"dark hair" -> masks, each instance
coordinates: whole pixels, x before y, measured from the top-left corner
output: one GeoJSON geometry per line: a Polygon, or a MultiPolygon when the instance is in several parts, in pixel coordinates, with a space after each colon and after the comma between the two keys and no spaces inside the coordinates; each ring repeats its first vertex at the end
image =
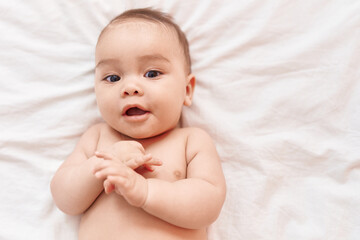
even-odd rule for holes
{"type": "Polygon", "coordinates": [[[107,28],[109,26],[113,24],[131,19],[140,19],[157,23],[162,23],[169,27],[174,29],[177,35],[180,45],[182,46],[185,59],[186,67],[190,74],[191,70],[191,61],[189,49],[189,45],[185,34],[180,28],[173,20],[171,16],[163,12],[150,8],[140,8],[138,9],[134,9],[128,10],[119,15],[110,21],[110,23],[104,28],[99,37],[100,38],[103,33],[107,28]]]}

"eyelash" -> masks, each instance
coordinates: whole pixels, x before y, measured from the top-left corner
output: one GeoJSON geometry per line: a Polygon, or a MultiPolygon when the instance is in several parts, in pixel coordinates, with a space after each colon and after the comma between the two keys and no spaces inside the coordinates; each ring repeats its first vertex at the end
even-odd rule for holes
{"type": "Polygon", "coordinates": [[[120,81],[118,80],[122,80],[120,79],[122,78],[117,75],[110,75],[106,76],[103,80],[105,80],[112,83],[115,82],[120,81]],[[115,77],[118,79],[116,80],[112,80],[108,78],[113,78],[111,77],[115,77]]]}
{"type": "MultiPolygon", "coordinates": [[[[154,78],[158,77],[163,74],[162,72],[155,70],[151,70],[147,71],[144,75],[144,77],[149,78],[154,78]],[[147,75],[151,73],[155,73],[156,76],[149,76],[147,75]]],[[[117,75],[110,75],[106,76],[103,80],[105,80],[111,83],[113,83],[121,80],[121,77],[117,75]]]]}
{"type": "Polygon", "coordinates": [[[144,77],[150,78],[154,78],[158,77],[163,74],[162,72],[155,70],[151,70],[147,71],[144,75],[144,77]],[[150,73],[156,73],[156,76],[150,77],[151,76],[146,76],[150,73]]]}

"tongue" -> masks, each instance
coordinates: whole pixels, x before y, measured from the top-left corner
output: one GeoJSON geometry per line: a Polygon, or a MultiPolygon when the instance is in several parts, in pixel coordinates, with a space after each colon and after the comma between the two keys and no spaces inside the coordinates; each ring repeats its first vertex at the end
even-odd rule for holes
{"type": "Polygon", "coordinates": [[[143,110],[136,107],[132,108],[131,108],[126,111],[126,115],[131,116],[138,115],[142,115],[146,113],[147,112],[143,110]]]}

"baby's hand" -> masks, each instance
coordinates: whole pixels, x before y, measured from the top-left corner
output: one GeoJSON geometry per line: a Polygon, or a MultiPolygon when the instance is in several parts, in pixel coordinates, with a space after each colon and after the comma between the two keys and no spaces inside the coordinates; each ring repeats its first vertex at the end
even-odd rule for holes
{"type": "Polygon", "coordinates": [[[130,204],[136,207],[142,207],[145,203],[147,197],[148,191],[148,184],[146,179],[142,176],[129,167],[122,163],[109,160],[104,160],[104,161],[96,165],[94,169],[94,174],[96,178],[101,179],[105,179],[104,184],[104,188],[106,193],[108,194],[114,191],[118,194],[123,196],[128,202],[130,204]]]}
{"type": "Polygon", "coordinates": [[[95,152],[95,156],[99,158],[101,158],[105,160],[119,161],[123,163],[127,166],[134,170],[142,166],[144,166],[147,170],[151,171],[155,171],[154,170],[153,166],[158,166],[162,165],[162,163],[159,159],[155,158],[153,158],[151,154],[141,155],[135,156],[124,161],[117,160],[117,159],[113,154],[104,152],[95,152]]]}
{"type": "Polygon", "coordinates": [[[103,151],[111,154],[117,159],[123,162],[125,162],[129,160],[130,159],[140,156],[145,155],[145,150],[141,143],[140,143],[136,141],[128,140],[130,141],[120,141],[116,142],[103,151]]]}
{"type": "Polygon", "coordinates": [[[154,171],[153,166],[158,166],[162,164],[158,159],[153,159],[150,154],[145,155],[145,150],[142,145],[138,142],[134,141],[118,141],[110,146],[110,147],[102,151],[95,153],[98,158],[102,158],[106,160],[110,160],[119,161],[123,163],[133,169],[140,168],[138,167],[143,166],[150,171],[154,171]]]}

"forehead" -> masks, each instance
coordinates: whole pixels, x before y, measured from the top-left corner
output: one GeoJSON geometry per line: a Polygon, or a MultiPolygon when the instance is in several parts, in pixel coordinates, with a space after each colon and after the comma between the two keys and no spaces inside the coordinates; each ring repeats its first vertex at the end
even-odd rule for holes
{"type": "Polygon", "coordinates": [[[149,50],[167,52],[165,51],[170,51],[170,53],[182,53],[182,49],[176,32],[173,28],[163,23],[139,19],[128,19],[124,20],[119,20],[112,23],[106,27],[99,37],[96,49],[96,58],[98,58],[100,54],[102,55],[107,52],[112,53],[118,48],[122,48],[122,50],[128,50],[130,48],[124,49],[124,43],[134,50],[145,47],[149,50]]]}
{"type": "Polygon", "coordinates": [[[111,32],[111,30],[122,29],[131,31],[132,30],[140,31],[145,31],[149,29],[153,30],[166,35],[172,35],[174,38],[176,34],[174,28],[164,23],[150,20],[134,18],[129,18],[131,19],[122,19],[116,20],[111,23],[106,27],[104,32],[111,32]]]}

